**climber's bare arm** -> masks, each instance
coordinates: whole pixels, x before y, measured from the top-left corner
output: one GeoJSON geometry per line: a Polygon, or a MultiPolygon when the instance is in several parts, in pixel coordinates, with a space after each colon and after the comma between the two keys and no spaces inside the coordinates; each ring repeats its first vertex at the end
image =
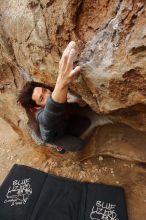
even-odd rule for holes
{"type": "Polygon", "coordinates": [[[78,65],[77,67],[73,69],[73,63],[75,55],[75,42],[71,41],[73,42],[70,42],[64,51],[61,59],[59,63],[59,72],[56,84],[53,93],[52,91],[52,96],[53,100],[59,103],[63,103],[66,102],[67,98],[68,88],[70,83],[78,76],[80,71],[80,67],[78,65]]]}

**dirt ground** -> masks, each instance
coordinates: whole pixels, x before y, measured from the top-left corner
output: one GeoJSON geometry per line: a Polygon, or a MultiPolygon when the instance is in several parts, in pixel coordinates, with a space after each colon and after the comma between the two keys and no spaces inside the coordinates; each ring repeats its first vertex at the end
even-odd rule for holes
{"type": "Polygon", "coordinates": [[[76,180],[85,181],[115,185],[122,186],[125,191],[129,220],[146,220],[146,164],[138,162],[131,162],[127,160],[123,160],[112,157],[100,155],[92,156],[88,158],[86,152],[86,158],[78,159],[82,157],[81,156],[82,152],[80,152],[80,156],[76,153],[66,153],[63,155],[57,154],[52,148],[51,150],[43,147],[44,146],[36,146],[33,141],[31,145],[27,140],[22,140],[20,136],[15,132],[7,122],[0,118],[0,182],[2,182],[14,163],[27,165],[46,172],[49,173],[74,179],[76,180]]]}

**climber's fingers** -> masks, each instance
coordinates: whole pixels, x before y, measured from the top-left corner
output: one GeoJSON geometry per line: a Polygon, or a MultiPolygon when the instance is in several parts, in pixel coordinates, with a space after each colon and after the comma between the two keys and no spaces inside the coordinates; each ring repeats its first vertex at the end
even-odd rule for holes
{"type": "Polygon", "coordinates": [[[59,68],[61,71],[65,71],[68,67],[70,65],[71,67],[71,60],[72,62],[72,67],[73,65],[73,61],[74,55],[73,53],[75,52],[70,52],[75,48],[75,44],[76,45],[74,41],[71,41],[67,46],[62,55],[61,59],[59,63],[59,68]]]}
{"type": "Polygon", "coordinates": [[[69,76],[73,79],[77,78],[79,76],[80,72],[80,66],[76,66],[70,73],[69,76]]]}
{"type": "Polygon", "coordinates": [[[73,69],[73,64],[75,57],[75,49],[71,49],[69,53],[67,63],[66,62],[65,74],[70,74],[70,73],[73,69]]]}
{"type": "Polygon", "coordinates": [[[61,81],[64,86],[65,84],[65,86],[70,84],[73,80],[79,76],[80,71],[80,67],[78,66],[73,69],[73,65],[75,58],[76,51],[75,50],[75,42],[73,41],[71,41],[68,45],[64,51],[61,59],[59,65],[59,73],[58,78],[57,80],[61,81]]]}

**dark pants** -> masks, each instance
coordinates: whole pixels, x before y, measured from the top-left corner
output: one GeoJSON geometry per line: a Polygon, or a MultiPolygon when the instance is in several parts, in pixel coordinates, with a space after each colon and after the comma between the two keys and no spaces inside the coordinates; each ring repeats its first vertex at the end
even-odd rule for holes
{"type": "Polygon", "coordinates": [[[82,149],[85,145],[85,141],[80,138],[81,135],[87,130],[91,123],[89,119],[87,117],[79,115],[73,115],[69,117],[65,134],[63,137],[59,139],[54,142],[55,145],[62,146],[65,150],[75,152],[73,151],[78,151],[82,149]]]}

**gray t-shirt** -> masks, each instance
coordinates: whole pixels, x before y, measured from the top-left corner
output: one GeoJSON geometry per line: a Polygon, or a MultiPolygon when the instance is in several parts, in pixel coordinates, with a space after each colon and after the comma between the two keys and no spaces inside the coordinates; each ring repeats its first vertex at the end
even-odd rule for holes
{"type": "Polygon", "coordinates": [[[36,115],[36,118],[39,124],[40,131],[42,139],[45,143],[52,143],[56,140],[61,137],[65,134],[65,130],[67,125],[67,121],[65,117],[66,103],[58,103],[53,100],[51,96],[49,96],[46,104],[45,107],[39,110],[36,115]]]}

